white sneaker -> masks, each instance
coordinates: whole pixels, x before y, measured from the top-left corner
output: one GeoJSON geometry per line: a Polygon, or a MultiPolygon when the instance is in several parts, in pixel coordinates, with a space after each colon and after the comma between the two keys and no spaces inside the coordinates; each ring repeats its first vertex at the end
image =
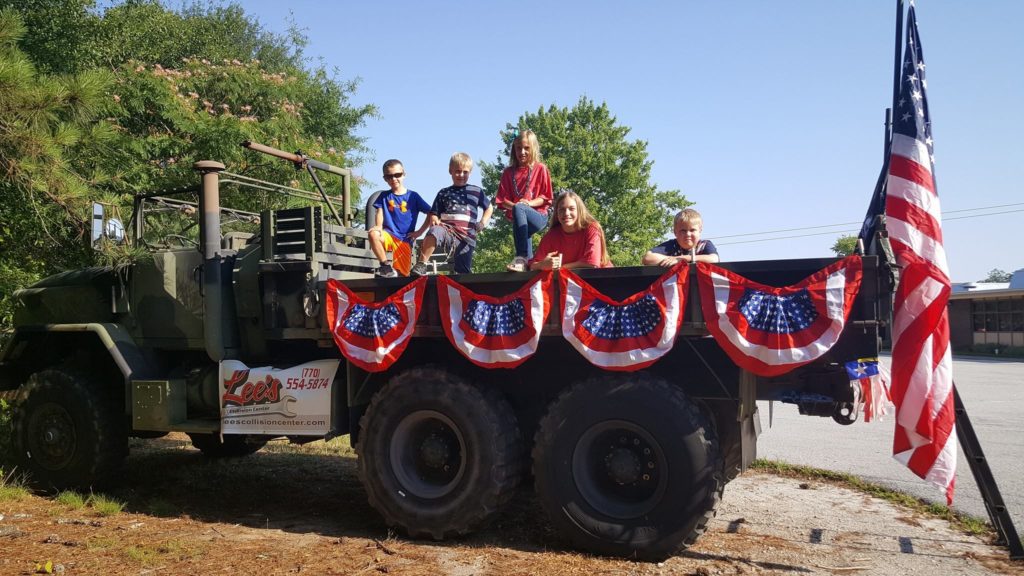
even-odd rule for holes
{"type": "Polygon", "coordinates": [[[522,272],[526,271],[527,262],[526,258],[517,256],[513,260],[508,266],[507,264],[507,270],[514,272],[522,272]]]}

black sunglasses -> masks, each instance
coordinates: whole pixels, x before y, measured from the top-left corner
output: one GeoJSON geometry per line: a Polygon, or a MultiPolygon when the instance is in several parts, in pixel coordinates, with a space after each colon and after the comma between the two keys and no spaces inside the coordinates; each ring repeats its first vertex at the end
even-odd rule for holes
{"type": "Polygon", "coordinates": [[[383,176],[385,180],[390,180],[404,177],[405,173],[403,172],[397,172],[399,173],[385,174],[383,176]]]}

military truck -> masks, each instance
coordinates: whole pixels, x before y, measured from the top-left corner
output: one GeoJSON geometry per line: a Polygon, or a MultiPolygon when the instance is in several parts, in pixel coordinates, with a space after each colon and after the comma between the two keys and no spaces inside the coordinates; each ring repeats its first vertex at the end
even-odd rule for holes
{"type": "MultiPolygon", "coordinates": [[[[843,362],[877,355],[890,281],[874,256],[862,257],[863,278],[843,330],[826,354],[782,375],[763,377],[738,366],[711,334],[700,305],[696,266],[683,267],[678,278],[687,279],[685,308],[674,345],[655,363],[636,371],[606,370],[588,361],[562,336],[561,299],[554,297],[534,355],[512,369],[486,368],[468,360],[446,337],[438,294],[441,276],[428,276],[405,352],[384,371],[340,355],[328,313],[328,282],[337,281],[366,302],[382,301],[417,280],[376,277],[365,231],[348,202],[349,171],[249,142],[249,148],[280,157],[310,171],[322,195],[303,206],[247,212],[221,206],[222,190],[248,190],[263,194],[298,193],[295,189],[231,173],[216,161],[197,162],[197,187],[138,196],[126,232],[149,253],[128,266],[77,270],[57,274],[20,291],[15,333],[0,355],[0,390],[18,389],[14,428],[20,466],[43,488],[90,487],[109,481],[128,455],[128,439],[183,432],[209,457],[239,457],[254,453],[274,437],[299,442],[350,435],[369,501],[387,523],[415,537],[442,539],[470,533],[493,519],[528,478],[555,527],[574,546],[601,554],[659,559],[695,541],[714,515],[727,483],[754,461],[760,425],[757,399],[796,402],[802,413],[849,423],[856,418],[855,399],[843,362]],[[239,431],[224,406],[228,396],[281,418],[305,419],[295,431],[267,427],[239,431]],[[268,377],[240,385],[248,371],[237,367],[301,368],[301,378],[268,377]],[[340,214],[316,177],[316,169],[342,178],[340,214]],[[318,400],[301,411],[281,397],[299,385],[315,388],[318,400]],[[178,231],[166,225],[171,215],[189,223],[178,231]],[[337,367],[329,379],[322,376],[318,361],[337,367]]],[[[722,263],[721,267],[767,286],[787,286],[837,262],[835,258],[722,263]]],[[[578,270],[578,277],[614,301],[647,289],[666,272],[657,266],[578,270]]],[[[496,298],[515,292],[539,272],[451,276],[467,289],[496,298]]],[[[118,236],[120,231],[97,209],[95,237],[118,236]]]]}

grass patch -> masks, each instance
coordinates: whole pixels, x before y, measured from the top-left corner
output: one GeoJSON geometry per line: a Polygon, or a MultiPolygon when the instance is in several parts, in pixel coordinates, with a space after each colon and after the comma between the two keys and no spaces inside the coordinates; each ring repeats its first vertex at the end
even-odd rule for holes
{"type": "Polygon", "coordinates": [[[84,495],[74,491],[67,490],[61,492],[55,497],[55,501],[71,509],[75,509],[76,510],[86,508],[88,500],[84,495]]]}
{"type": "Polygon", "coordinates": [[[121,513],[124,508],[125,504],[102,495],[93,494],[89,497],[88,502],[89,506],[100,516],[112,516],[121,513]]]}
{"type": "Polygon", "coordinates": [[[958,529],[971,535],[990,536],[994,534],[993,528],[986,520],[953,510],[945,505],[934,503],[870,482],[851,474],[826,470],[771,460],[757,459],[752,463],[751,468],[787,477],[825,482],[841,485],[920,513],[948,521],[958,529]]]}
{"type": "Polygon", "coordinates": [[[26,488],[22,478],[8,474],[7,476],[0,469],[0,502],[7,501],[17,501],[30,496],[30,491],[26,488]]]}
{"type": "Polygon", "coordinates": [[[0,502],[7,501],[18,501],[30,496],[30,491],[26,488],[22,486],[18,486],[5,484],[0,486],[0,502]]]}
{"type": "Polygon", "coordinates": [[[179,540],[169,540],[153,546],[135,545],[126,547],[123,552],[128,558],[144,566],[149,566],[172,559],[179,561],[198,558],[204,554],[203,548],[186,543],[179,540]]]}
{"type": "Polygon", "coordinates": [[[97,494],[91,494],[87,497],[77,492],[68,490],[60,492],[55,498],[56,502],[72,510],[81,510],[86,508],[90,508],[100,516],[112,516],[118,514],[123,511],[125,504],[105,496],[97,494]]]}
{"type": "Polygon", "coordinates": [[[304,444],[292,444],[285,440],[278,440],[270,442],[262,451],[277,454],[296,454],[318,456],[350,457],[355,458],[356,454],[350,443],[350,435],[345,435],[326,441],[318,440],[304,444]]]}

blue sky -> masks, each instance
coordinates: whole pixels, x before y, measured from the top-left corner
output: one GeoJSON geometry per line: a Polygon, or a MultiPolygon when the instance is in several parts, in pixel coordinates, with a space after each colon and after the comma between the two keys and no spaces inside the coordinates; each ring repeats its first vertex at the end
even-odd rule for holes
{"type": "MultiPolygon", "coordinates": [[[[861,221],[882,162],[884,109],[891,104],[895,1],[738,0],[730,2],[663,1],[653,2],[569,1],[467,2],[248,0],[242,4],[270,30],[284,31],[289,17],[310,37],[307,55],[337,69],[339,79],[361,79],[352,102],[377,104],[382,115],[360,131],[374,152],[374,160],[357,170],[376,187],[384,188],[379,165],[389,157],[401,158],[408,174],[407,185],[429,199],[450,181],[446,161],[456,150],[493,163],[503,147],[497,132],[522,114],[551,104],[572,107],[582,95],[607,104],[620,123],[631,128],[630,138],[647,141],[654,181],[661,189],[680,189],[705,217],[704,237],[715,240],[725,261],[828,256],[834,240],[858,225],[812,228],[861,221]],[[802,230],[755,236],[739,235],[798,228],[802,230]]],[[[1009,271],[1024,267],[1024,193],[1024,139],[1024,81],[1022,75],[1024,1],[917,0],[917,10],[925,58],[935,143],[937,185],[945,216],[944,233],[953,282],[980,280],[994,267],[1009,271]]]]}

